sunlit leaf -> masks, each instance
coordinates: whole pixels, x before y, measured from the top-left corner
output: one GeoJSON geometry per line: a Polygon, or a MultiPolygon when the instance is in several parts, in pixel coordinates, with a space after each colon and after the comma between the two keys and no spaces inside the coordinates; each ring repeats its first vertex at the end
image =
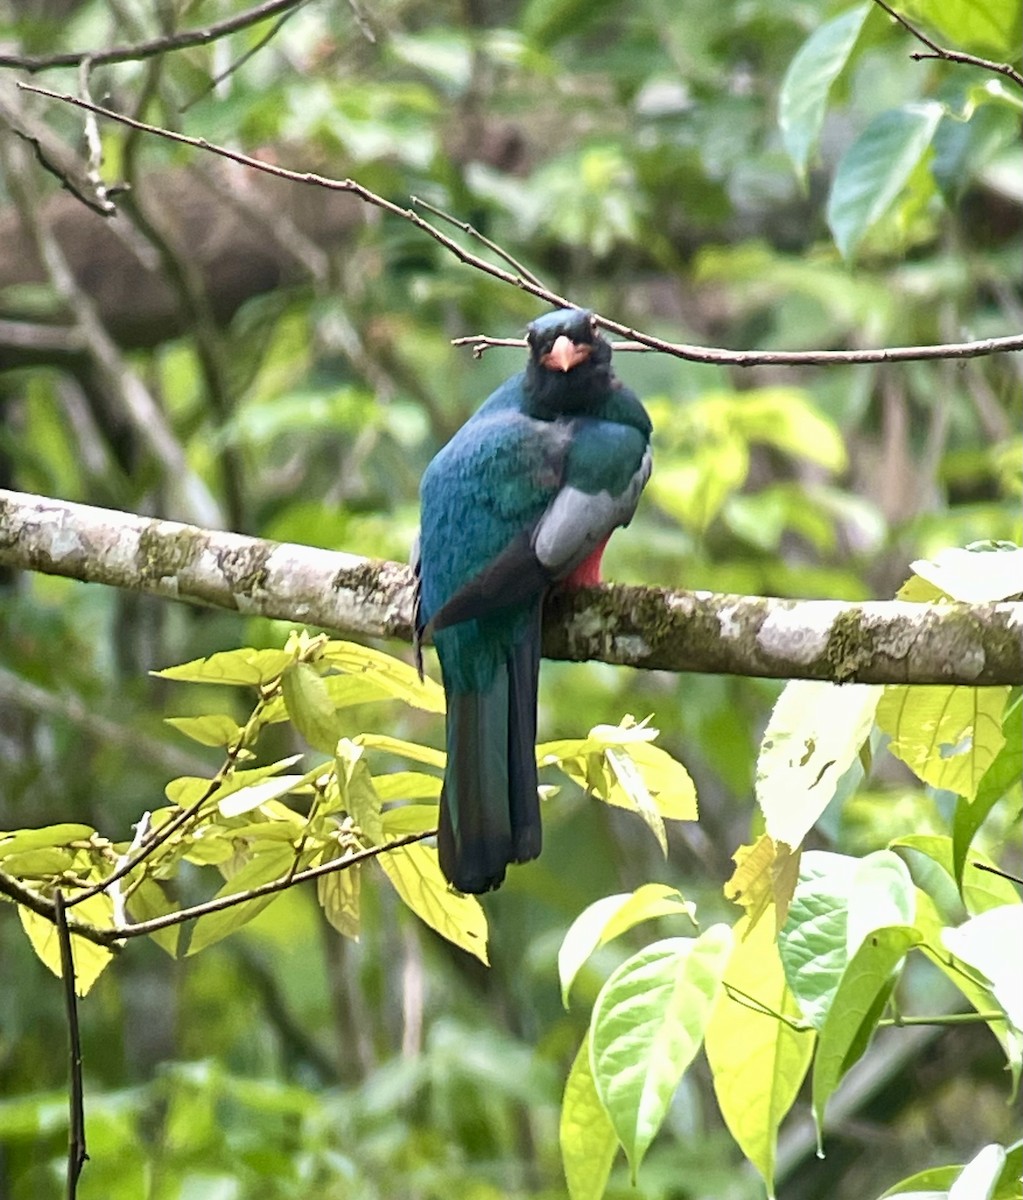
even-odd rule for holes
{"type": "Polygon", "coordinates": [[[43,848],[64,846],[76,841],[85,841],[94,835],[95,831],[91,826],[74,823],[61,823],[42,827],[24,829],[0,834],[0,860],[12,854],[43,848]]]}
{"type": "Polygon", "coordinates": [[[452,891],[440,870],[436,849],[420,844],[414,844],[380,855],[377,860],[403,901],[419,918],[449,941],[488,964],[487,941],[488,934],[486,917],[481,906],[474,896],[464,896],[452,891]]]}
{"type": "Polygon", "coordinates": [[[990,982],[993,994],[1017,1030],[1023,1032],[1023,956],[1014,949],[1023,946],[1023,905],[1017,903],[991,909],[971,918],[958,928],[943,930],[944,945],[960,959],[976,969],[990,982]]]}
{"type": "Polygon", "coordinates": [[[917,560],[910,564],[914,573],[954,600],[969,603],[999,602],[1023,594],[1023,547],[1005,546],[981,549],[946,547],[932,560],[917,560]]]}
{"type": "Polygon", "coordinates": [[[793,681],[787,684],[777,701],[764,734],[757,763],[756,796],[765,817],[767,833],[776,840],[796,849],[835,795],[840,780],[855,762],[871,729],[883,689],[867,685],[840,685],[813,681],[793,681]]]}
{"type": "MultiPolygon", "coordinates": [[[[48,969],[60,979],[62,975],[60,940],[55,923],[19,904],[18,913],[23,927],[36,954],[48,969]]],[[[85,996],[113,958],[111,950],[77,934],[71,934],[70,939],[75,979],[75,991],[78,996],[85,996]]],[[[113,903],[108,895],[101,893],[84,900],[68,910],[68,916],[102,929],[113,928],[113,903]]]]}
{"type": "Polygon", "coordinates": [[[293,660],[293,656],[284,650],[270,648],[266,649],[241,648],[234,650],[221,652],[183,664],[152,672],[156,676],[184,682],[216,683],[237,686],[258,686],[269,682],[277,677],[293,660]]]}
{"type": "Polygon", "coordinates": [[[590,1068],[590,1036],[588,1030],[568,1075],[563,1097],[559,1131],[562,1159],[570,1200],[599,1200],[603,1195],[618,1146],[614,1129],[597,1093],[590,1068]]]}
{"type": "Polygon", "coordinates": [[[1018,59],[1021,33],[1021,10],[1015,0],[905,0],[902,11],[913,20],[920,20],[951,43],[952,48],[992,55],[1008,60],[1018,59]]]}
{"type": "Polygon", "coordinates": [[[384,752],[443,769],[446,761],[445,753],[426,746],[385,735],[362,733],[352,739],[355,743],[368,749],[384,752]]]}
{"type": "Polygon", "coordinates": [[[798,879],[800,856],[799,850],[793,852],[785,843],[777,842],[765,833],[752,846],[740,846],[732,856],[737,868],[724,886],[724,894],[727,899],[739,904],[745,909],[749,927],[755,927],[764,913],[771,909],[775,915],[776,928],[781,929],[787,917],[788,908],[798,879]]]}
{"type": "Polygon", "coordinates": [[[323,678],[313,666],[305,662],[297,662],[287,669],[282,676],[282,694],[289,715],[298,731],[310,746],[327,754],[333,754],[341,729],[334,707],[323,678]]]}
{"type": "Polygon", "coordinates": [[[443,689],[428,677],[420,678],[415,668],[402,660],[378,650],[348,642],[329,641],[322,651],[321,660],[346,673],[357,677],[366,675],[375,684],[392,696],[414,707],[433,713],[442,713],[446,710],[443,689]]]}
{"type": "Polygon", "coordinates": [[[568,1007],[569,990],[578,972],[594,951],[643,921],[658,917],[683,915],[695,923],[695,906],[684,899],[677,890],[663,884],[644,884],[631,893],[622,893],[606,897],[592,903],[573,921],[562,942],[557,959],[563,1004],[568,1007]]]}
{"type": "MultiPolygon", "coordinates": [[[[274,900],[278,892],[244,901],[198,918],[193,929],[187,952],[190,956],[212,945],[252,920],[274,900]]],[[[278,843],[268,847],[234,873],[217,893],[215,898],[238,895],[257,887],[285,877],[296,864],[295,852],[292,847],[278,843]]]]}
{"type": "Polygon", "coordinates": [[[1010,687],[920,687],[893,685],[885,688],[876,712],[877,725],[890,736],[889,751],[909,766],[925,783],[974,799],[983,776],[1004,744],[1002,723],[1010,687]]]}
{"type": "Polygon", "coordinates": [[[785,147],[799,177],[804,180],[810,155],[818,140],[825,113],[828,95],[832,85],[846,63],[857,41],[865,19],[871,8],[871,4],[859,4],[817,27],[796,53],[785,74],[780,90],[778,119],[785,147]]]}
{"type": "Polygon", "coordinates": [[[653,1138],[661,1126],[681,1076],[700,1047],[732,945],[732,931],[727,925],[714,925],[696,939],[674,938],[654,943],[625,962],[610,977],[597,997],[591,1017],[591,1070],[598,1093],[635,1174],[653,1138]]]}
{"type": "Polygon", "coordinates": [[[881,1016],[895,983],[895,974],[909,949],[922,941],[919,931],[908,926],[899,925],[876,929],[868,935],[847,964],[821,1029],[814,1063],[812,1081],[813,1109],[820,1142],[826,1104],[843,1076],[865,1050],[881,1016]]]}
{"type": "Polygon", "coordinates": [[[438,798],[442,787],[441,777],[418,772],[402,771],[373,776],[373,785],[382,803],[399,800],[403,801],[438,798]]]}
{"type": "Polygon", "coordinates": [[[375,790],[362,747],[343,737],[337,744],[335,760],[336,766],[336,776],[343,808],[350,814],[359,829],[376,845],[383,840],[383,827],[381,819],[381,801],[375,790]]]}
{"type": "Polygon", "coordinates": [[[236,742],[241,729],[233,718],[225,714],[209,714],[196,717],[174,717],[164,718],[165,722],[186,736],[204,745],[214,747],[225,747],[236,742]]]}
{"type": "Polygon", "coordinates": [[[957,884],[962,886],[963,874],[969,850],[975,836],[997,803],[1023,779],[1023,700],[1018,698],[1005,715],[1002,728],[1004,744],[980,780],[975,799],[971,802],[963,796],[958,797],[953,823],[953,851],[954,873],[957,884]]]}
{"type": "MultiPolygon", "coordinates": [[[[140,923],[178,911],[179,905],[170,899],[159,881],[148,876],[144,876],[132,889],[127,902],[127,909],[133,922],[140,923]]],[[[173,958],[177,957],[181,931],[181,925],[177,925],[154,931],[148,935],[151,939],[173,958]]]]}
{"type": "Polygon", "coordinates": [[[382,814],[382,823],[385,834],[395,837],[436,829],[438,822],[438,808],[436,804],[400,804],[387,809],[382,814]]]}
{"type": "Polygon", "coordinates": [[[249,812],[267,802],[292,792],[307,776],[286,774],[273,776],[230,792],[227,796],[220,798],[218,793],[217,807],[224,817],[235,817],[249,812]]]}
{"type": "Polygon", "coordinates": [[[356,865],[321,876],[317,880],[317,897],[328,921],[341,935],[357,940],[360,934],[361,865],[356,865]]]}
{"type": "Polygon", "coordinates": [[[877,116],[843,157],[837,169],[828,203],[827,218],[837,246],[845,259],[852,258],[867,232],[885,216],[905,186],[927,150],[945,110],[942,105],[933,100],[884,111],[877,116]]]}
{"type": "Polygon", "coordinates": [[[795,1100],[810,1063],[815,1041],[813,1030],[798,1031],[779,1017],[798,1019],[799,1010],[786,983],[775,940],[775,921],[763,921],[754,927],[745,916],[735,925],[735,944],[724,973],[725,986],[720,993],[705,1032],[705,1048],[722,1117],[743,1152],[763,1177],[769,1195],[773,1195],[773,1181],[778,1127],[795,1100]],[[757,1011],[756,1004],[770,1011],[757,1011]]]}
{"type": "Polygon", "coordinates": [[[844,439],[835,424],[821,413],[806,390],[793,387],[764,387],[743,392],[736,406],[734,424],[751,443],[770,445],[791,455],[813,462],[830,471],[837,472],[845,469],[847,458],[844,439]]]}

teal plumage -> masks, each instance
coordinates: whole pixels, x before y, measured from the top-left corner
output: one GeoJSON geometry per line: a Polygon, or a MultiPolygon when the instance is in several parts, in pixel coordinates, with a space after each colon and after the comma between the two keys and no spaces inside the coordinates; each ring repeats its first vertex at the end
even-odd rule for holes
{"type": "Polygon", "coordinates": [[[421,485],[421,526],[417,565],[417,631],[435,639],[447,698],[447,769],[441,798],[438,849],[445,877],[461,892],[479,893],[501,885],[508,863],[528,861],[540,854],[541,832],[535,758],[536,704],[542,596],[556,581],[594,583],[599,577],[599,557],[613,528],[629,523],[650,470],[650,421],[639,400],[612,375],[610,349],[586,311],[567,309],[544,315],[529,327],[530,358],[526,370],[503,383],[429,464],[421,485]]]}

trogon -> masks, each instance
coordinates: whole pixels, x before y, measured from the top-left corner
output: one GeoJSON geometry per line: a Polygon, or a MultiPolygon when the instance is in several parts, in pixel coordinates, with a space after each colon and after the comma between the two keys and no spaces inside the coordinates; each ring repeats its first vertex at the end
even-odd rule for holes
{"type": "Polygon", "coordinates": [[[420,538],[414,561],[417,577],[416,629],[419,640],[432,637],[438,653],[447,701],[447,765],[440,803],[438,847],[441,868],[450,883],[463,893],[481,893],[500,886],[509,863],[530,861],[541,852],[541,830],[535,753],[541,610],[545,593],[558,582],[579,586],[599,583],[601,554],[614,528],[629,524],[651,469],[651,422],[639,399],[613,374],[611,348],[588,311],[573,308],[547,313],[528,327],[529,358],[525,370],[504,382],[431,461],[422,478],[420,538]]]}

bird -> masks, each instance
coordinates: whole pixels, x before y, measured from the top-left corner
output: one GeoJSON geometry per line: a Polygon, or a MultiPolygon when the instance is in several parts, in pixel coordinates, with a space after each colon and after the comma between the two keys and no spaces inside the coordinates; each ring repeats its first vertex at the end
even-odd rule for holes
{"type": "Polygon", "coordinates": [[[611,348],[589,310],[566,307],[540,316],[527,327],[527,367],[501,384],[426,466],[420,486],[420,532],[412,563],[416,578],[415,633],[421,672],[421,642],[432,637],[438,655],[446,701],[446,768],[440,799],[437,845],[440,867],[449,884],[460,893],[480,894],[501,886],[509,864],[530,861],[540,855],[542,836],[535,749],[542,603],[552,586],[591,586],[600,582],[601,556],[614,529],[630,523],[651,471],[651,421],[640,400],[613,374],[611,348]]]}

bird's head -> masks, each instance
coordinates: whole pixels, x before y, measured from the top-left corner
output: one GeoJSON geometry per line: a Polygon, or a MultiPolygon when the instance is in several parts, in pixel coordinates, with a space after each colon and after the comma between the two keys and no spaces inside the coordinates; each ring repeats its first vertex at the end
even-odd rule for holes
{"type": "Polygon", "coordinates": [[[527,369],[527,385],[539,416],[552,416],[567,412],[582,411],[602,397],[611,384],[611,346],[599,333],[593,314],[583,309],[567,308],[545,314],[529,324],[527,336],[530,357],[527,369]]]}

